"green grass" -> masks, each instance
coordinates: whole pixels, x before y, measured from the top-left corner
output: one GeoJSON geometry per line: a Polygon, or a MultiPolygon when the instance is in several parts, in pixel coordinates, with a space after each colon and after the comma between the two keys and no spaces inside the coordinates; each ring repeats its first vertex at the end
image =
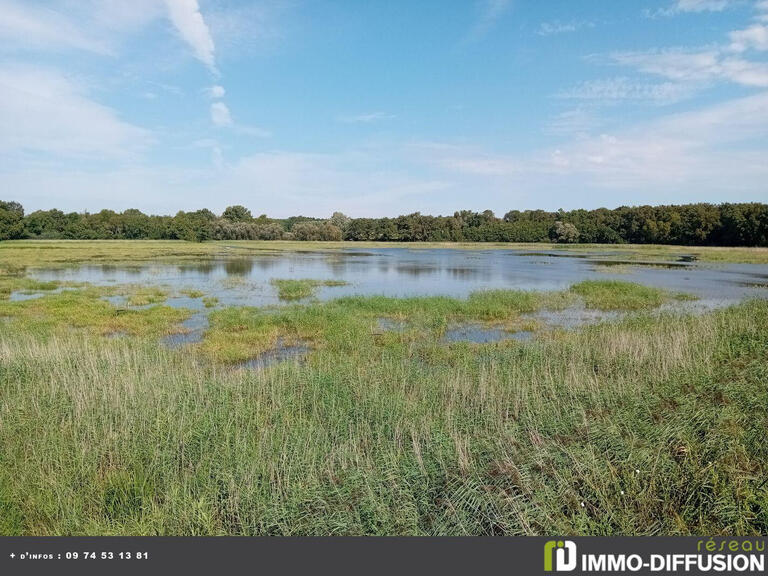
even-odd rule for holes
{"type": "Polygon", "coordinates": [[[342,286],[348,284],[344,281],[332,280],[298,279],[271,279],[270,283],[277,288],[279,299],[285,301],[292,301],[304,299],[314,295],[317,289],[322,286],[332,287],[335,286],[342,286]]]}
{"type": "Polygon", "coordinates": [[[638,284],[612,280],[590,280],[572,286],[571,290],[583,298],[587,307],[600,310],[639,310],[655,308],[663,303],[665,296],[664,292],[659,289],[638,284]]]}
{"type": "Polygon", "coordinates": [[[193,289],[187,289],[179,291],[181,294],[194,299],[201,298],[205,296],[205,292],[199,290],[193,289]]]}
{"type": "MultiPolygon", "coordinates": [[[[768,445],[763,441],[768,417],[768,303],[755,302],[701,317],[643,316],[525,343],[445,346],[434,339],[395,335],[377,342],[366,336],[365,321],[348,327],[344,314],[325,314],[332,323],[305,365],[283,364],[262,372],[233,371],[202,363],[194,353],[167,351],[148,336],[107,341],[89,331],[51,332],[46,338],[23,324],[10,331],[0,324],[0,534],[764,534],[768,528],[768,500],[763,479],[768,475],[768,445]]],[[[219,321],[246,326],[258,319],[229,312],[219,321]]]]}
{"type": "Polygon", "coordinates": [[[202,343],[171,351],[158,342],[193,312],[162,305],[166,293],[135,286],[71,286],[29,301],[11,302],[6,297],[12,290],[41,290],[16,270],[0,271],[0,535],[237,535],[690,534],[757,535],[768,533],[768,385],[768,301],[754,301],[700,316],[655,312],[657,306],[679,295],[622,282],[584,282],[559,292],[492,291],[476,293],[466,299],[355,297],[268,309],[217,307],[209,312],[211,325],[202,343]],[[474,344],[441,342],[445,328],[457,322],[485,322],[512,330],[530,329],[530,312],[578,305],[632,311],[625,319],[568,332],[539,330],[533,341],[474,344]],[[278,342],[306,342],[311,350],[304,363],[289,362],[258,371],[234,370],[231,364],[273,347],[278,342]],[[111,305],[102,297],[119,294],[150,304],[141,310],[111,305]],[[381,316],[408,321],[405,330],[381,333],[376,324],[381,316]]]}

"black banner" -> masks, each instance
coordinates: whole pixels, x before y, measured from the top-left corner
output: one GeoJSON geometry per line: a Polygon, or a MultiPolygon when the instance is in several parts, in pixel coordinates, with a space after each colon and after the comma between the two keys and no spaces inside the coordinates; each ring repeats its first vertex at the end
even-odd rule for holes
{"type": "Polygon", "coordinates": [[[368,574],[461,575],[487,573],[517,575],[574,574],[762,574],[766,572],[764,538],[643,537],[595,538],[356,538],[346,537],[308,538],[285,538],[103,537],[0,537],[0,575],[75,574],[215,574],[219,571],[226,573],[271,574],[332,574],[336,576],[368,574]]]}

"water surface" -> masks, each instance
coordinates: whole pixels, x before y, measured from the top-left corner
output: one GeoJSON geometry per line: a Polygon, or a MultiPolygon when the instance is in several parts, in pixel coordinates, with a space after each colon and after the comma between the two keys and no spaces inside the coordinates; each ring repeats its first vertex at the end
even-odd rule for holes
{"type": "Polygon", "coordinates": [[[269,284],[272,278],[332,280],[345,281],[348,285],[318,288],[316,296],[320,301],[350,295],[382,295],[396,297],[441,295],[464,298],[473,291],[492,289],[558,290],[587,279],[616,279],[694,294],[709,306],[728,305],[749,296],[767,297],[768,266],[745,264],[712,264],[697,262],[656,263],[650,262],[635,263],[620,259],[609,251],[578,254],[563,251],[529,252],[518,250],[415,249],[406,247],[353,249],[330,252],[282,252],[259,254],[248,257],[210,259],[175,264],[153,262],[127,266],[86,264],[72,267],[31,269],[29,275],[40,280],[88,282],[98,285],[133,284],[165,286],[174,290],[193,289],[218,298],[221,305],[241,305],[262,306],[280,304],[276,289],[269,284]]]}

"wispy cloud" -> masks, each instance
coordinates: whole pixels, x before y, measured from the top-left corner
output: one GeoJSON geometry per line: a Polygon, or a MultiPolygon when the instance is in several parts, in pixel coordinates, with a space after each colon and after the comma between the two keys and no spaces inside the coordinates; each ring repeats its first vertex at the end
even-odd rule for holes
{"type": "Polygon", "coordinates": [[[107,41],[87,32],[73,18],[53,9],[29,3],[10,0],[0,0],[0,51],[17,51],[26,49],[41,50],[80,50],[102,54],[112,54],[112,50],[107,41]]]}
{"type": "Polygon", "coordinates": [[[129,158],[151,143],[151,134],[146,130],[122,120],[115,111],[93,100],[83,85],[57,71],[24,65],[0,67],[0,148],[5,154],[35,151],[58,157],[91,159],[96,160],[129,158]]]}
{"type": "Polygon", "coordinates": [[[200,11],[197,0],[165,0],[170,20],[182,38],[192,49],[196,57],[208,67],[212,72],[216,73],[215,52],[215,46],[208,27],[200,11]]]}
{"type": "Polygon", "coordinates": [[[222,127],[231,126],[233,123],[229,109],[224,102],[215,102],[210,105],[211,120],[215,126],[222,127]]]}
{"type": "Polygon", "coordinates": [[[496,24],[499,20],[505,16],[512,7],[512,0],[479,0],[477,7],[478,14],[464,41],[469,42],[478,41],[488,33],[496,24]]]}
{"type": "Polygon", "coordinates": [[[557,114],[546,122],[543,131],[546,134],[556,136],[564,136],[585,135],[592,132],[602,124],[601,120],[590,111],[580,108],[564,111],[557,114]]]}
{"type": "Polygon", "coordinates": [[[743,52],[752,49],[759,51],[764,51],[768,50],[768,25],[762,24],[754,24],[745,29],[734,31],[730,33],[731,44],[730,49],[736,52],[743,52]]]}
{"type": "Polygon", "coordinates": [[[572,20],[565,22],[558,21],[548,22],[543,22],[539,27],[537,33],[542,36],[549,36],[575,32],[581,29],[588,28],[592,28],[595,26],[594,22],[579,20],[572,20]]]}
{"type": "Polygon", "coordinates": [[[650,18],[665,17],[686,13],[721,12],[736,3],[736,0],[677,0],[673,4],[665,8],[654,10],[645,10],[645,15],[650,18]]]}
{"type": "Polygon", "coordinates": [[[384,112],[379,111],[373,112],[342,116],[338,117],[338,121],[345,123],[370,123],[395,118],[395,115],[384,112]]]}
{"type": "Polygon", "coordinates": [[[644,73],[661,76],[674,81],[687,83],[723,81],[749,86],[768,87],[768,63],[751,61],[738,56],[729,55],[727,50],[717,47],[698,49],[674,49],[633,52],[616,52],[611,55],[612,60],[620,65],[634,67],[644,73]]]}
{"type": "Polygon", "coordinates": [[[754,96],[738,99],[686,113],[672,115],[611,134],[602,134],[561,147],[548,159],[549,169],[587,175],[596,183],[610,187],[630,187],[653,186],[661,190],[683,185],[690,189],[695,182],[708,190],[751,190],[752,194],[759,190],[760,180],[768,175],[768,164],[758,160],[768,151],[763,143],[768,135],[768,91],[754,96]]]}
{"type": "Polygon", "coordinates": [[[585,82],[557,94],[557,97],[564,99],[580,100],[611,104],[626,101],[632,101],[647,102],[660,105],[678,102],[692,95],[692,89],[687,85],[674,82],[653,83],[631,80],[625,76],[614,78],[585,82]]]}
{"type": "Polygon", "coordinates": [[[226,92],[223,86],[219,85],[213,85],[207,89],[207,95],[212,99],[220,99],[224,97],[226,92]]]}

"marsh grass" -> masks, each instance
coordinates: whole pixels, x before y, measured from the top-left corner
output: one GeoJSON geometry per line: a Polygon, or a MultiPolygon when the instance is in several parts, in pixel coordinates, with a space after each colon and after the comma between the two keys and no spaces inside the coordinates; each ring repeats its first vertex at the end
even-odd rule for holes
{"type": "MultiPolygon", "coordinates": [[[[699,534],[754,535],[768,533],[768,443],[768,301],[754,301],[700,316],[643,311],[676,295],[612,282],[580,284],[559,293],[495,291],[472,294],[468,299],[356,297],[270,309],[224,307],[210,312],[211,325],[202,343],[171,351],[158,343],[193,312],[155,304],[138,310],[117,308],[102,299],[105,294],[131,294],[132,287],[80,287],[20,303],[0,298],[0,328],[0,534],[174,535],[485,534],[699,534]],[[546,308],[561,309],[578,303],[640,310],[624,319],[568,332],[542,332],[534,341],[478,344],[440,342],[440,335],[451,322],[478,321],[515,327],[524,314],[546,308]],[[304,364],[290,362],[255,371],[232,369],[232,365],[278,343],[308,342],[312,349],[304,364]],[[373,334],[378,317],[408,320],[404,330],[373,334]]],[[[0,287],[19,279],[8,272],[0,277],[0,287]]]]}
{"type": "Polygon", "coordinates": [[[602,310],[640,310],[658,307],[665,301],[666,294],[661,290],[639,284],[613,280],[589,280],[574,285],[570,288],[574,293],[582,297],[587,308],[602,310]]]}
{"type": "Polygon", "coordinates": [[[194,299],[201,298],[205,296],[205,292],[195,289],[185,289],[180,291],[181,294],[194,299]]]}
{"type": "MultiPolygon", "coordinates": [[[[25,324],[0,331],[0,534],[763,534],[768,530],[767,447],[764,438],[768,417],[768,302],[756,301],[705,316],[645,315],[525,343],[444,346],[434,340],[394,334],[374,345],[364,335],[366,319],[349,326],[341,310],[312,311],[331,323],[324,346],[318,346],[305,365],[290,363],[255,372],[235,371],[200,363],[195,353],[167,351],[147,336],[105,341],[87,330],[41,336],[25,324]]],[[[222,320],[247,327],[265,321],[260,316],[225,308],[222,320]]],[[[394,309],[394,302],[348,301],[359,309],[394,309]]]]}
{"type": "Polygon", "coordinates": [[[327,287],[344,286],[348,282],[337,280],[296,279],[271,279],[269,283],[277,288],[279,299],[283,301],[294,301],[308,298],[314,295],[317,289],[324,286],[327,287]]]}

